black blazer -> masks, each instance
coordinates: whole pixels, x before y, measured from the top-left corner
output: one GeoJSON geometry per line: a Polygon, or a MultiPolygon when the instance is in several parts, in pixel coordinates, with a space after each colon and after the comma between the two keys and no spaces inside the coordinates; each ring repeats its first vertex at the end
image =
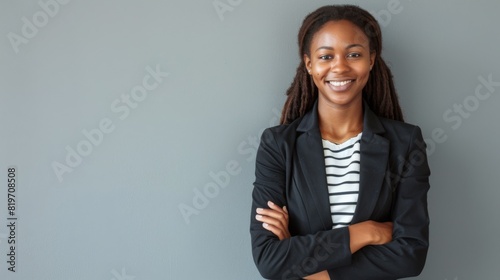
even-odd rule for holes
{"type": "Polygon", "coordinates": [[[365,247],[351,255],[348,228],[332,229],[332,225],[323,149],[318,123],[317,101],[312,110],[289,125],[282,125],[267,129],[263,132],[257,155],[250,228],[253,257],[259,271],[265,279],[297,279],[327,269],[332,280],[393,279],[418,275],[424,266],[428,248],[428,234],[429,220],[427,208],[427,196],[430,171],[428,166],[424,142],[419,127],[408,124],[378,117],[364,103],[364,126],[360,146],[360,190],[357,205],[352,224],[368,220],[394,222],[393,241],[384,245],[365,247]],[[286,205],[289,212],[289,230],[292,237],[281,241],[271,232],[263,228],[261,223],[255,219],[256,208],[268,208],[267,201],[272,201],[281,206],[286,205]]]}

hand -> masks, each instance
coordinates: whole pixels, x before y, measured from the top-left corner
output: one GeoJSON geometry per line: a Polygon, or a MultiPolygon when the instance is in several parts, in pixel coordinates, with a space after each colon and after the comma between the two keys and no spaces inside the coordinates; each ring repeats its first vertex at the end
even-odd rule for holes
{"type": "Polygon", "coordinates": [[[354,253],[359,250],[365,246],[370,245],[382,245],[388,243],[392,241],[393,223],[391,222],[385,222],[381,223],[370,220],[355,224],[349,226],[350,241],[350,245],[351,253],[354,253]]]}
{"type": "Polygon", "coordinates": [[[391,222],[385,222],[381,223],[372,221],[373,225],[373,227],[372,232],[374,236],[373,245],[382,245],[388,243],[392,241],[393,227],[393,223],[391,222]]]}
{"type": "Polygon", "coordinates": [[[288,212],[285,205],[281,208],[269,200],[268,205],[271,209],[257,208],[256,210],[257,214],[256,216],[256,220],[263,223],[263,227],[268,230],[272,232],[281,240],[288,238],[291,236],[288,229],[288,218],[289,220],[288,212]]]}
{"type": "Polygon", "coordinates": [[[327,271],[325,270],[326,271],[322,271],[315,274],[304,277],[304,279],[309,280],[330,280],[330,277],[327,271]]]}

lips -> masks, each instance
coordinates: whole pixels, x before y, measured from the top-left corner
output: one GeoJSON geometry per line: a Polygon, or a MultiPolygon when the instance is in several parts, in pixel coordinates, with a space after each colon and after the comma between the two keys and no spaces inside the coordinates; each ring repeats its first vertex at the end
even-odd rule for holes
{"type": "Polygon", "coordinates": [[[345,91],[349,89],[355,80],[351,79],[345,79],[347,80],[343,80],[327,81],[327,83],[332,90],[339,92],[345,91]]]}
{"type": "Polygon", "coordinates": [[[329,81],[330,84],[334,86],[343,86],[354,81],[355,80],[345,80],[343,81],[329,81]]]}

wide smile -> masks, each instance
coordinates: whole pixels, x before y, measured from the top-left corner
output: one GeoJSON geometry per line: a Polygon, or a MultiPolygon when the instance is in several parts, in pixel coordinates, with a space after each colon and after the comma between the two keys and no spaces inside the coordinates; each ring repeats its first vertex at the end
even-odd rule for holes
{"type": "Polygon", "coordinates": [[[337,92],[341,92],[346,91],[353,85],[354,79],[348,79],[344,80],[335,80],[327,81],[327,83],[332,90],[337,92]]]}

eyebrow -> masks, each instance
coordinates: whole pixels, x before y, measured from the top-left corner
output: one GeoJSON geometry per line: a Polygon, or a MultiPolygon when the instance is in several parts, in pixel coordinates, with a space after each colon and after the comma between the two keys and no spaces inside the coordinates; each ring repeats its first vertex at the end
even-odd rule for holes
{"type": "MultiPolygon", "coordinates": [[[[353,47],[357,47],[366,48],[363,45],[359,44],[351,44],[347,46],[346,49],[355,48],[353,47]]],[[[314,51],[317,51],[321,49],[331,50],[335,50],[334,49],[333,47],[326,46],[322,46],[318,48],[314,51]]]]}

